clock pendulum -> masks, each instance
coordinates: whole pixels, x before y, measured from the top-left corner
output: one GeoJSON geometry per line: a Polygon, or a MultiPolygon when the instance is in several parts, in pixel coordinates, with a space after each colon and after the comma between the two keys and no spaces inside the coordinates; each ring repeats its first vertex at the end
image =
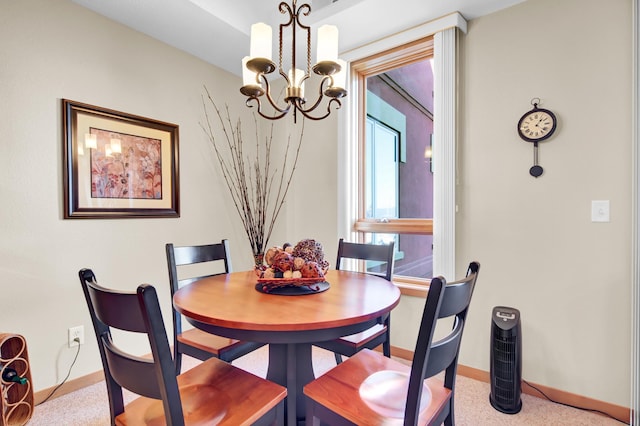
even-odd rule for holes
{"type": "Polygon", "coordinates": [[[538,164],[538,141],[534,142],[534,165],[530,168],[529,172],[531,176],[536,177],[536,178],[542,175],[543,171],[543,167],[538,164]]]}

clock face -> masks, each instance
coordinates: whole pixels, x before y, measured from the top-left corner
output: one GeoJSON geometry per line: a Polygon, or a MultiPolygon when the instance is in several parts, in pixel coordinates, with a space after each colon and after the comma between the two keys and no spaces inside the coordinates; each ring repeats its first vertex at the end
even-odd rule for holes
{"type": "Polygon", "coordinates": [[[556,119],[554,114],[548,110],[535,108],[523,115],[518,124],[518,132],[521,138],[530,142],[535,142],[544,140],[550,137],[556,129],[556,119]]]}

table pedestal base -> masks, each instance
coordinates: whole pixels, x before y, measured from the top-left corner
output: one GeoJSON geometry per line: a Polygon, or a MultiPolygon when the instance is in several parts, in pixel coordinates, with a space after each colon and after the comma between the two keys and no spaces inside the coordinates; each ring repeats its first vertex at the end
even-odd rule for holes
{"type": "Polygon", "coordinates": [[[285,407],[285,416],[287,425],[292,426],[304,421],[305,413],[305,403],[303,391],[303,386],[315,379],[312,361],[312,344],[299,343],[297,344],[269,344],[269,365],[266,378],[287,388],[287,395],[285,407]]]}

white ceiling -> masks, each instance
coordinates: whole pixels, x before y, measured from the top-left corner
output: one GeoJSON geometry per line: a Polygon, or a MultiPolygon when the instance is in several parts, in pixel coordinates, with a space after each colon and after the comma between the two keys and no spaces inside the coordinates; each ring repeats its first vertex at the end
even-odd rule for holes
{"type": "MultiPolygon", "coordinates": [[[[281,0],[71,0],[76,3],[120,23],[191,54],[235,74],[240,74],[241,57],[248,55],[250,26],[256,22],[264,22],[273,26],[276,38],[278,25],[285,22],[287,16],[280,13],[278,7],[281,0]]],[[[301,22],[315,29],[321,24],[329,23],[337,26],[340,33],[339,50],[343,52],[445,15],[458,11],[468,20],[514,5],[526,0],[306,0],[312,11],[308,17],[301,17],[301,22]]],[[[306,1],[299,0],[298,7],[306,1]]],[[[291,5],[291,0],[285,1],[291,5]]]]}

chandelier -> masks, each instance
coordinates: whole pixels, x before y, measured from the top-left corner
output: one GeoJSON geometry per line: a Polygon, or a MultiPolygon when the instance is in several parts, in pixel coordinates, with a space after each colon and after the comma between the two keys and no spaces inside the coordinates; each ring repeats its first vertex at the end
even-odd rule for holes
{"type": "Polygon", "coordinates": [[[276,120],[286,116],[292,109],[295,123],[297,111],[311,120],[320,120],[329,116],[332,108],[337,109],[341,106],[340,98],[346,96],[347,92],[344,87],[346,78],[346,63],[337,58],[338,48],[338,29],[331,25],[322,25],[317,30],[317,62],[311,66],[311,28],[300,22],[300,15],[308,16],[312,8],[306,3],[297,8],[297,0],[292,0],[292,7],[282,1],[279,6],[280,13],[289,15],[287,22],[279,25],[279,52],[277,70],[285,83],[284,104],[279,104],[272,96],[268,75],[276,71],[276,65],[272,59],[272,30],[269,25],[262,23],[252,24],[251,31],[250,55],[242,59],[243,85],[239,92],[247,96],[246,105],[250,107],[257,106],[257,113],[268,120],[276,120]],[[298,27],[302,30],[301,34],[306,37],[306,71],[296,67],[296,44],[298,27]],[[311,76],[311,71],[321,78],[316,101],[308,103],[305,97],[305,83],[311,76]],[[286,73],[283,68],[283,38],[285,30],[290,27],[291,31],[290,68],[286,73]],[[264,98],[273,109],[273,116],[261,110],[264,98]],[[327,97],[326,111],[314,112],[327,97]]]}

